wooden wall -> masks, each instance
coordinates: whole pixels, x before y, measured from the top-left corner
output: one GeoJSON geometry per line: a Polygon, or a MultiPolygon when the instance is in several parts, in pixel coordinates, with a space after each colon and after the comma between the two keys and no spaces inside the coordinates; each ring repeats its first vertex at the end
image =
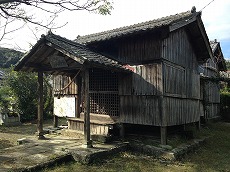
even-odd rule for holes
{"type": "Polygon", "coordinates": [[[199,121],[200,115],[200,77],[198,71],[198,64],[196,55],[190,42],[185,30],[181,29],[175,31],[170,34],[168,38],[164,39],[162,45],[163,49],[162,53],[164,68],[163,67],[164,89],[164,103],[163,107],[164,109],[163,113],[165,113],[166,119],[165,123],[168,125],[176,125],[194,122],[199,121]]]}
{"type": "MultiPolygon", "coordinates": [[[[203,106],[204,112],[205,113],[201,116],[204,116],[206,120],[207,119],[215,118],[220,116],[220,87],[218,82],[215,82],[206,80],[201,82],[202,86],[201,93],[201,99],[202,103],[201,106],[203,106]]],[[[211,64],[210,61],[206,63],[204,67],[204,75],[210,77],[218,77],[219,74],[218,73],[217,69],[213,68],[216,66],[211,66],[212,62],[211,64]]]]}
{"type": "Polygon", "coordinates": [[[165,97],[164,100],[164,111],[166,118],[167,122],[165,123],[168,125],[179,125],[188,123],[195,122],[200,120],[200,101],[195,99],[189,99],[170,97],[165,97]]]}
{"type": "Polygon", "coordinates": [[[165,39],[156,41],[155,38],[148,37],[148,39],[143,36],[143,40],[126,43],[123,47],[121,46],[119,54],[122,57],[128,62],[133,60],[141,64],[132,66],[134,70],[132,77],[125,75],[119,78],[120,112],[120,118],[121,122],[128,123],[148,125],[165,126],[177,125],[199,121],[200,115],[200,77],[198,71],[198,65],[197,58],[191,45],[185,30],[181,29],[171,33],[165,39]],[[148,60],[150,64],[145,64],[148,60]]]}
{"type": "MultiPolygon", "coordinates": [[[[61,90],[63,88],[68,84],[70,83],[73,77],[61,75],[53,75],[53,87],[54,95],[58,94],[60,93],[56,91],[58,90],[61,90]]],[[[60,92],[62,96],[63,95],[70,95],[68,96],[74,95],[72,96],[77,95],[77,89],[78,91],[77,85],[77,81],[75,78],[74,82],[72,82],[68,88],[60,92]]]]}
{"type": "Polygon", "coordinates": [[[160,59],[161,55],[161,40],[157,37],[160,37],[152,34],[148,34],[150,35],[143,35],[136,37],[131,37],[127,39],[125,39],[119,42],[118,54],[118,58],[117,60],[123,63],[134,64],[145,64],[149,62],[147,61],[151,61],[156,59],[160,59]]]}
{"type": "Polygon", "coordinates": [[[161,126],[161,122],[162,122],[160,110],[161,110],[160,100],[157,96],[143,95],[121,95],[120,98],[120,121],[124,123],[140,124],[145,125],[150,125],[161,126]]]}
{"type": "Polygon", "coordinates": [[[159,97],[162,93],[163,89],[162,84],[162,63],[154,63],[156,64],[140,65],[132,66],[134,70],[134,74],[124,75],[119,76],[119,85],[120,107],[120,121],[124,123],[128,123],[148,125],[154,125],[158,126],[161,125],[161,116],[160,112],[161,108],[159,97]]]}
{"type": "Polygon", "coordinates": [[[128,74],[120,75],[119,78],[119,95],[161,95],[163,91],[162,82],[162,63],[153,63],[155,64],[138,65],[132,66],[133,70],[133,74],[128,74]]]}

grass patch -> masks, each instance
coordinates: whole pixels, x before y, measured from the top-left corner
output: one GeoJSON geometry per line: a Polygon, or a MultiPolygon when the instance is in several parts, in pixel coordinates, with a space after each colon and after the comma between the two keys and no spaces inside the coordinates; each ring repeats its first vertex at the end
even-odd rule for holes
{"type": "MultiPolygon", "coordinates": [[[[196,152],[186,156],[185,158],[180,161],[174,162],[169,164],[160,162],[152,157],[141,154],[138,154],[130,152],[123,152],[117,155],[111,157],[106,160],[102,163],[93,164],[88,166],[77,163],[70,163],[57,166],[51,169],[46,169],[42,171],[47,172],[68,172],[70,171],[75,172],[79,171],[84,172],[117,172],[115,171],[124,172],[148,172],[152,171],[161,172],[161,171],[176,172],[180,171],[195,172],[199,171],[206,172],[217,172],[215,171],[230,172],[230,137],[229,133],[230,129],[230,123],[219,122],[217,123],[210,123],[203,127],[200,132],[195,132],[194,134],[196,137],[211,136],[207,141],[207,143],[198,149],[196,152]]],[[[150,141],[147,141],[148,144],[154,144],[150,141]]],[[[180,142],[176,141],[175,145],[180,144],[180,142]]]]}

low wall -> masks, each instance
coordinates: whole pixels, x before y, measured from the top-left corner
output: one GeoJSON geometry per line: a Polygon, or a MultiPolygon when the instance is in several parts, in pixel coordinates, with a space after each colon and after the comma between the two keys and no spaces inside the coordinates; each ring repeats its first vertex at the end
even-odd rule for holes
{"type": "Polygon", "coordinates": [[[8,126],[12,126],[19,125],[21,124],[20,119],[20,115],[14,116],[8,116],[8,114],[1,114],[0,112],[0,125],[8,126]]]}

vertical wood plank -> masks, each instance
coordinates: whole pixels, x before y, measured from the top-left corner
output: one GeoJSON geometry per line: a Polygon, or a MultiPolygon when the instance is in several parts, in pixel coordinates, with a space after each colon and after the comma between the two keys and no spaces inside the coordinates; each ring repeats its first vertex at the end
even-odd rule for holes
{"type": "Polygon", "coordinates": [[[81,88],[82,90],[81,86],[82,86],[81,82],[82,82],[80,77],[78,77],[77,80],[77,91],[76,106],[76,117],[79,118],[80,118],[81,108],[80,110],[81,98],[81,88]]]}

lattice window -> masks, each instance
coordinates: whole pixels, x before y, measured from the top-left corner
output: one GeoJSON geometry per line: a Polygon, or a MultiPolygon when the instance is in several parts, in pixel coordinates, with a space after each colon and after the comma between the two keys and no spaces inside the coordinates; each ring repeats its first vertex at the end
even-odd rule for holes
{"type": "Polygon", "coordinates": [[[90,112],[92,113],[99,114],[103,114],[113,116],[118,116],[119,114],[119,106],[118,85],[118,77],[117,73],[112,73],[114,72],[104,70],[96,69],[92,69],[90,72],[90,80],[89,84],[90,94],[90,112]]]}

